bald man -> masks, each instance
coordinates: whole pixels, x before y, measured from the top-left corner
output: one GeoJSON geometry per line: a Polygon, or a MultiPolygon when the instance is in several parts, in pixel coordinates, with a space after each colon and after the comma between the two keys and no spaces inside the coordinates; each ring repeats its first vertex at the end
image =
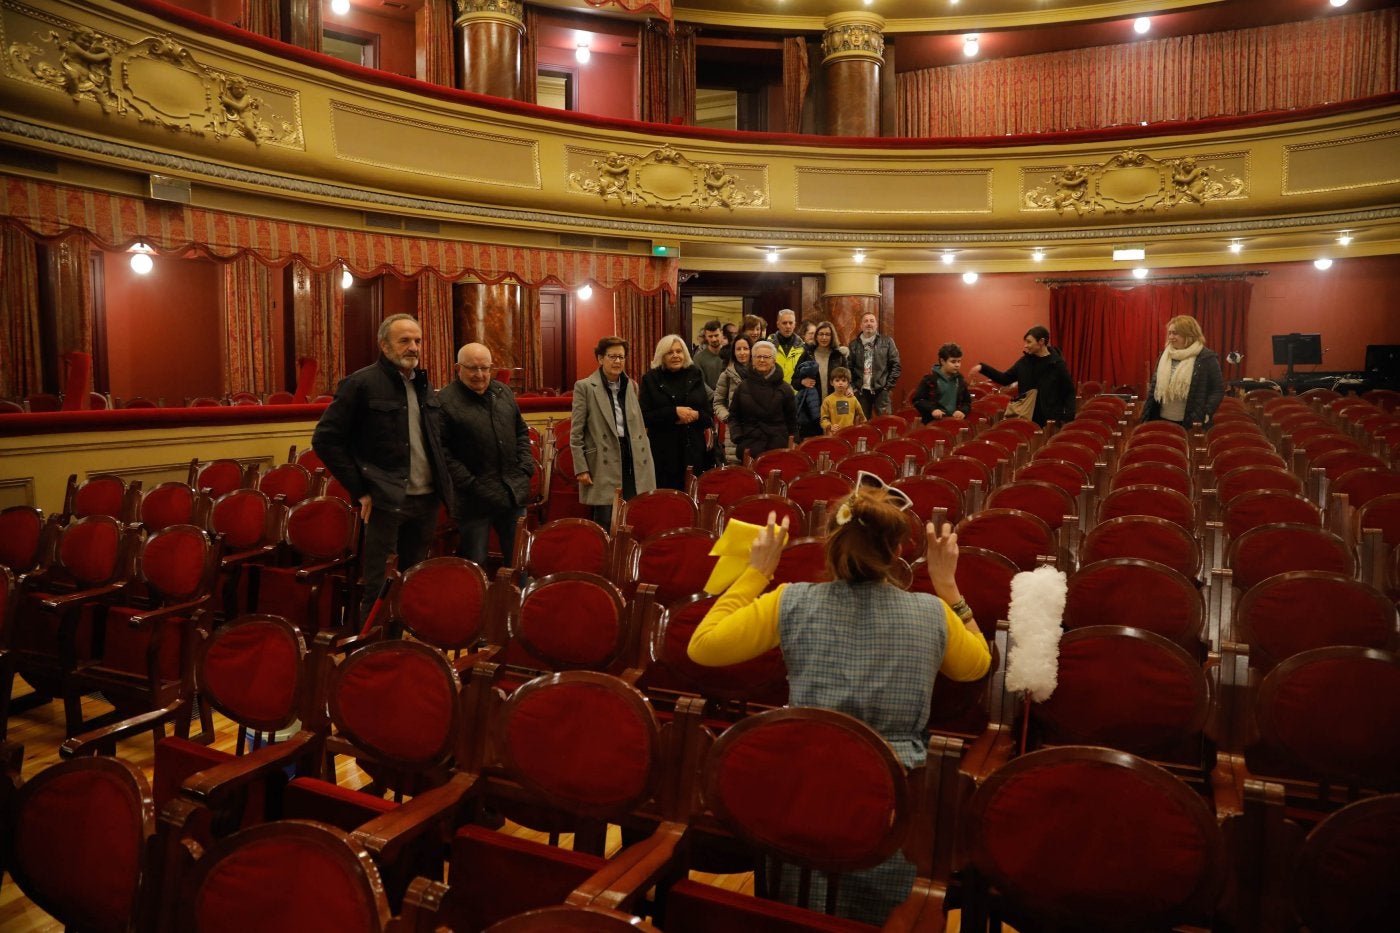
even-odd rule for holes
{"type": "Polygon", "coordinates": [[[506,566],[512,566],[516,525],[530,497],[530,481],[535,468],[527,428],[510,388],[492,378],[493,366],[491,351],[480,343],[469,343],[459,350],[455,378],[438,393],[443,413],[443,444],[455,494],[453,514],[460,531],[458,554],[483,566],[486,559],[489,528],[496,531],[506,566]]]}

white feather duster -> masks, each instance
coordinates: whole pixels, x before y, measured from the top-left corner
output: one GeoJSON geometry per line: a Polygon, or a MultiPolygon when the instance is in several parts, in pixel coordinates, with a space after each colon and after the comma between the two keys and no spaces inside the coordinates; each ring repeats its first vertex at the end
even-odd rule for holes
{"type": "Polygon", "coordinates": [[[1031,572],[1018,573],[1012,579],[1009,615],[1010,642],[1005,685],[1008,691],[1027,693],[1034,701],[1041,702],[1049,698],[1057,684],[1058,647],[1062,632],[1061,623],[1066,603],[1067,579],[1065,573],[1048,566],[1042,566],[1031,572]]]}

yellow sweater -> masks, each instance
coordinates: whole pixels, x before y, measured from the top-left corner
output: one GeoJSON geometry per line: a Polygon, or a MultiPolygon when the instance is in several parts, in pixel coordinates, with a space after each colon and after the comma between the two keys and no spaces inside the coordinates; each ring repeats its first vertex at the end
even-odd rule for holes
{"type": "MultiPolygon", "coordinates": [[[[779,604],[784,585],[769,593],[762,593],[770,579],[749,566],[715,603],[694,632],[688,647],[688,656],[699,665],[722,666],[750,660],[779,645],[779,604]]],[[[947,635],[947,645],[939,672],[955,681],[972,681],[984,676],[990,665],[990,652],[984,639],[971,632],[941,599],[947,635]]]]}
{"type": "Polygon", "coordinates": [[[823,429],[829,429],[833,431],[856,424],[864,423],[867,419],[856,395],[843,396],[833,392],[822,401],[820,422],[823,429]]]}

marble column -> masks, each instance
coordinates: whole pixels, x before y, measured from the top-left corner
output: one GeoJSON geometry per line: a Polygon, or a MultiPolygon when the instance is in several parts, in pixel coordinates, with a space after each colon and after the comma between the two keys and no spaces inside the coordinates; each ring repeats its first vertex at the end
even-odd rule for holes
{"type": "Polygon", "coordinates": [[[822,41],[823,65],[825,76],[825,111],[823,132],[828,135],[876,137],[880,136],[880,73],[883,62],[885,20],[874,13],[859,11],[830,15],[824,21],[825,30],[822,41]]]}
{"type": "MultiPolygon", "coordinates": [[[[881,291],[880,274],[884,269],[884,263],[868,259],[860,264],[849,258],[823,261],[822,266],[826,274],[822,305],[826,318],[834,324],[842,344],[848,344],[859,333],[861,316],[868,311],[873,311],[878,315],[881,309],[881,291]]],[[[881,330],[885,331],[885,322],[881,321],[881,330]]]]}
{"type": "Polygon", "coordinates": [[[515,100],[524,100],[523,61],[524,21],[524,4],[515,0],[455,0],[458,13],[454,23],[460,30],[460,89],[515,100]]]}
{"type": "Polygon", "coordinates": [[[480,342],[490,349],[495,367],[509,370],[522,364],[518,337],[523,331],[523,317],[527,312],[523,305],[523,290],[520,285],[510,282],[494,285],[458,282],[453,285],[454,325],[457,337],[455,347],[470,342],[480,342]]]}

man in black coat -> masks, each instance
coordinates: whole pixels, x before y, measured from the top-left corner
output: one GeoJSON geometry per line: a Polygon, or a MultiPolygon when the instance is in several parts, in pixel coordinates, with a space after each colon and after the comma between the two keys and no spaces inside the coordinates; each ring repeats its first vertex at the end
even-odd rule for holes
{"type": "Polygon", "coordinates": [[[978,363],[969,371],[973,374],[981,373],[1001,385],[1018,384],[1020,397],[1032,390],[1037,391],[1032,421],[1043,427],[1049,421],[1064,423],[1074,419],[1076,407],[1076,386],[1059,351],[1049,345],[1049,330],[1043,326],[1037,325],[1026,331],[1021,358],[1005,371],[996,370],[984,363],[978,363]]]}
{"type": "Polygon", "coordinates": [[[440,406],[419,363],[423,336],[417,320],[405,313],[386,317],[379,329],[380,359],[342,380],[314,432],[311,445],[326,467],[359,504],[361,517],[366,523],[363,560],[360,618],[367,616],[383,584],[388,555],[397,553],[399,567],[406,568],[425,558],[436,525],[439,502],[451,504],[451,482],[440,442],[440,406]]]}
{"type": "Polygon", "coordinates": [[[527,428],[510,388],[492,378],[493,364],[490,349],[479,343],[469,343],[458,352],[457,377],[439,392],[443,416],[443,443],[455,493],[453,516],[459,527],[458,555],[482,565],[486,559],[489,528],[496,531],[506,566],[512,566],[515,532],[530,497],[530,483],[535,467],[527,428]]]}

